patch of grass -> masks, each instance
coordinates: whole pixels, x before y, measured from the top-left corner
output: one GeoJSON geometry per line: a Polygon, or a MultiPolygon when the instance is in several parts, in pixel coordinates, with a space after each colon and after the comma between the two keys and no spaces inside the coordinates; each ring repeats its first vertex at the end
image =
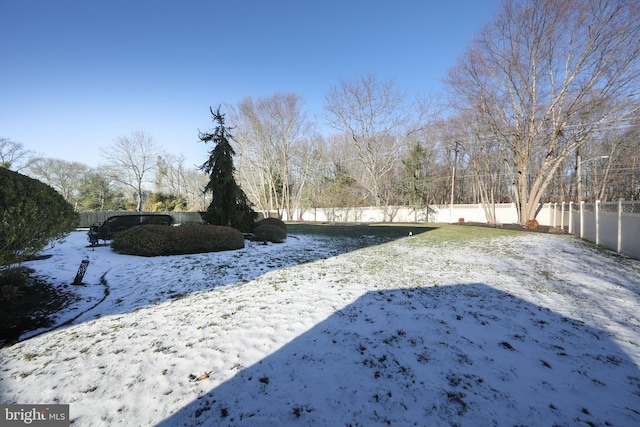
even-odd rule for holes
{"type": "Polygon", "coordinates": [[[303,415],[302,414],[306,412],[309,413],[313,412],[313,409],[309,407],[305,406],[296,406],[292,409],[293,415],[297,418],[298,418],[303,415]]]}
{"type": "Polygon", "coordinates": [[[228,409],[226,407],[222,407],[220,410],[220,417],[223,419],[227,418],[229,414],[228,409]]]}
{"type": "Polygon", "coordinates": [[[467,405],[463,399],[467,396],[463,393],[457,392],[446,392],[449,402],[456,404],[459,406],[458,415],[463,415],[467,410],[467,405]]]}
{"type": "Polygon", "coordinates": [[[502,346],[502,347],[511,351],[515,351],[515,348],[508,342],[504,341],[499,344],[502,346]]]}
{"type": "Polygon", "coordinates": [[[433,229],[428,235],[423,236],[434,241],[460,241],[480,239],[486,239],[507,236],[513,236],[518,235],[519,231],[486,227],[478,227],[462,226],[446,224],[439,224],[432,227],[433,229]]]}
{"type": "Polygon", "coordinates": [[[341,224],[319,223],[287,223],[289,234],[301,234],[318,235],[330,237],[339,237],[344,238],[369,240],[382,239],[389,241],[407,237],[411,231],[414,236],[436,228],[434,226],[423,224],[341,224]]]}
{"type": "Polygon", "coordinates": [[[497,237],[518,235],[519,231],[498,228],[462,226],[446,224],[342,224],[317,223],[288,223],[289,235],[302,234],[317,235],[342,239],[349,242],[353,249],[367,247],[403,238],[408,238],[411,232],[411,239],[420,239],[420,242],[428,241],[435,244],[451,241],[461,241],[496,238],[497,237]]]}

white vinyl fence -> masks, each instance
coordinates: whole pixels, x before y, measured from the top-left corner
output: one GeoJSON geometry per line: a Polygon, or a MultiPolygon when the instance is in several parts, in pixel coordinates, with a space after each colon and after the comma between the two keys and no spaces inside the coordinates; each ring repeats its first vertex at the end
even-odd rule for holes
{"type": "MultiPolygon", "coordinates": [[[[421,208],[415,208],[403,206],[369,207],[345,208],[314,208],[295,212],[292,219],[284,217],[285,220],[297,220],[319,222],[387,222],[415,223],[426,222],[434,223],[473,222],[487,223],[487,217],[481,204],[459,204],[457,205],[431,205],[421,208]]],[[[496,204],[492,209],[498,223],[517,223],[517,212],[514,204],[496,204]]]]}
{"type": "Polygon", "coordinates": [[[640,260],[640,201],[621,201],[616,202],[574,203],[557,203],[545,205],[547,217],[550,225],[561,228],[583,239],[615,251],[619,253],[640,260]]]}
{"type": "MultiPolygon", "coordinates": [[[[560,228],[583,239],[630,257],[640,260],[640,201],[621,201],[608,203],[558,203],[541,205],[537,217],[539,224],[560,228]]],[[[366,222],[431,223],[488,222],[485,210],[481,204],[470,204],[466,205],[433,205],[419,209],[407,207],[374,207],[310,209],[296,212],[293,218],[282,218],[286,220],[324,222],[366,222]]],[[[512,224],[518,222],[516,204],[497,204],[491,207],[497,224],[512,224]]]]}

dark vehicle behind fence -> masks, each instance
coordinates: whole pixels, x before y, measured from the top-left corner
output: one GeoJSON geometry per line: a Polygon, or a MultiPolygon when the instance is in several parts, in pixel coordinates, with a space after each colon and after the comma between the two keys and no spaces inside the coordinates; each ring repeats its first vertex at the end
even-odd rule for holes
{"type": "Polygon", "coordinates": [[[119,233],[133,227],[141,225],[172,225],[173,219],[170,215],[160,214],[138,214],[134,215],[119,215],[110,217],[101,223],[96,223],[90,226],[88,233],[88,239],[91,245],[97,245],[100,240],[106,241],[111,240],[119,233]]]}

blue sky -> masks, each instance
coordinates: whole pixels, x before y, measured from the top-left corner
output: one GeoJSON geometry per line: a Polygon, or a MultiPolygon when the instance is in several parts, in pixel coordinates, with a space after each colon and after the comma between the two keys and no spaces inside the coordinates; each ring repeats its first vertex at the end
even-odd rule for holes
{"type": "Polygon", "coordinates": [[[129,135],[134,131],[145,131],[170,154],[185,154],[191,164],[205,161],[207,146],[197,140],[197,131],[211,128],[208,108],[223,103],[237,104],[244,96],[269,96],[277,92],[294,92],[304,97],[308,114],[321,114],[325,93],[342,79],[351,80],[369,73],[382,80],[392,79],[409,94],[438,91],[447,72],[475,34],[494,15],[500,0],[476,0],[318,1],[288,0],[252,1],[81,0],[0,0],[0,137],[11,139],[46,157],[77,161],[93,166],[99,165],[98,148],[108,146],[116,137],[129,135]]]}

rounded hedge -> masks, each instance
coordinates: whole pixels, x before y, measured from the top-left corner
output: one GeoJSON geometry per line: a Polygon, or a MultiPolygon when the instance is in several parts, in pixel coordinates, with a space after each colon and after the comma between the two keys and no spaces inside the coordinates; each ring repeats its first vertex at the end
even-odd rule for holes
{"type": "Polygon", "coordinates": [[[254,240],[264,242],[281,243],[285,240],[287,236],[287,232],[280,227],[273,225],[265,224],[257,225],[254,229],[254,240]]]}
{"type": "Polygon", "coordinates": [[[211,225],[196,225],[176,227],[157,225],[141,225],[119,233],[112,241],[111,248],[116,252],[123,254],[145,256],[174,255],[213,252],[240,249],[244,247],[244,234],[238,230],[230,227],[211,225]]]}
{"type": "Polygon", "coordinates": [[[282,243],[286,238],[288,234],[287,225],[282,220],[275,218],[266,218],[259,221],[255,225],[253,235],[253,239],[257,241],[278,243],[282,243]]]}
{"type": "Polygon", "coordinates": [[[73,230],[79,223],[79,215],[63,197],[51,187],[37,180],[7,169],[0,166],[0,267],[20,262],[43,249],[51,241],[60,239],[73,230]]]}
{"type": "Polygon", "coordinates": [[[254,227],[257,227],[265,225],[273,226],[277,227],[281,229],[285,232],[285,238],[286,236],[287,231],[288,233],[287,225],[281,220],[277,218],[264,218],[256,223],[254,227]]]}

